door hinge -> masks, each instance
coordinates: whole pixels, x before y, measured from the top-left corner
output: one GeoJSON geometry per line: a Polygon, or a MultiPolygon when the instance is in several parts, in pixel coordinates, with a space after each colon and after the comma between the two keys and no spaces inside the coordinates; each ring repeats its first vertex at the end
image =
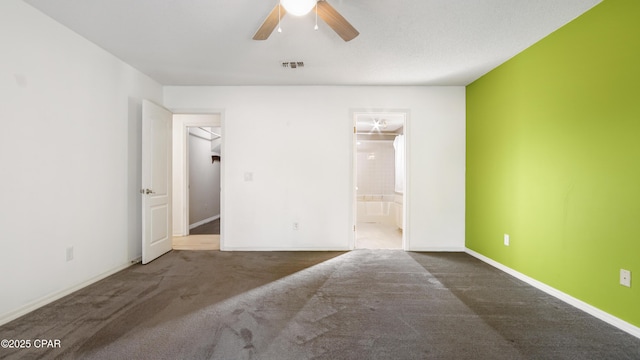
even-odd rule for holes
{"type": "Polygon", "coordinates": [[[356,134],[357,130],[356,132],[356,128],[354,125],[353,130],[354,134],[356,134]]]}
{"type": "Polygon", "coordinates": [[[353,229],[354,233],[356,231],[356,227],[354,224],[353,229]]]}

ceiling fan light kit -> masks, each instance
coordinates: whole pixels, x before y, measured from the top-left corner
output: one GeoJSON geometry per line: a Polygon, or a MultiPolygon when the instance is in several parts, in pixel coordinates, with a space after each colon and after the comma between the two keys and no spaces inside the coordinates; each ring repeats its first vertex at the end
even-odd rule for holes
{"type": "MultiPolygon", "coordinates": [[[[253,37],[254,40],[266,40],[277,27],[279,32],[282,31],[279,25],[282,17],[289,13],[293,15],[301,16],[309,13],[315,6],[316,12],[316,17],[319,17],[345,41],[350,41],[359,35],[359,32],[334,8],[326,0],[280,0],[264,21],[253,37]]],[[[317,19],[315,29],[317,30],[317,19]]]]}
{"type": "Polygon", "coordinates": [[[280,2],[287,12],[295,16],[302,16],[307,14],[315,7],[317,0],[281,0],[280,2]]]}

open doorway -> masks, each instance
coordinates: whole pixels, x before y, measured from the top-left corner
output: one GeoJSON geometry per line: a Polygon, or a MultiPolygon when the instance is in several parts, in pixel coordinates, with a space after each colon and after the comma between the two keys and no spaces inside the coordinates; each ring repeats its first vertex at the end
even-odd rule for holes
{"type": "Polygon", "coordinates": [[[376,113],[355,113],[354,159],[355,189],[354,209],[355,215],[355,248],[380,249],[404,249],[404,238],[403,234],[405,209],[405,179],[406,175],[405,150],[406,112],[382,112],[376,113]]]}
{"type": "Polygon", "coordinates": [[[188,127],[188,135],[187,139],[188,145],[187,163],[188,169],[188,213],[189,235],[220,235],[220,209],[221,151],[221,127],[195,127],[188,127]]]}
{"type": "Polygon", "coordinates": [[[219,250],[222,237],[222,226],[220,225],[223,215],[221,178],[223,169],[222,164],[222,127],[220,114],[174,114],[173,160],[174,164],[173,169],[173,249],[180,250],[219,250]]]}

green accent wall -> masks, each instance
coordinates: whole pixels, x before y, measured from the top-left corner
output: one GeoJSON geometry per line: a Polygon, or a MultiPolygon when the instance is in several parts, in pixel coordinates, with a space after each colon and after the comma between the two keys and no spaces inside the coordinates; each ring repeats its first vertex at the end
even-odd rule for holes
{"type": "Polygon", "coordinates": [[[640,323],[640,0],[606,0],[584,14],[466,87],[467,135],[466,166],[466,244],[468,248],[596,307],[636,326],[640,323]],[[620,268],[632,271],[632,288],[619,285],[620,268]],[[511,246],[503,246],[503,234],[509,234],[511,246]]]}

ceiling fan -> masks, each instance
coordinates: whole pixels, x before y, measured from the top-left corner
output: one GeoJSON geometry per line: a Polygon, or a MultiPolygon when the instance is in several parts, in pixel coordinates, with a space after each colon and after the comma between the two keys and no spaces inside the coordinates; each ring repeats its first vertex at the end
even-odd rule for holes
{"type": "MultiPolygon", "coordinates": [[[[334,8],[325,0],[318,0],[317,2],[313,1],[318,16],[342,38],[345,42],[353,39],[359,35],[359,32],[334,8]]],[[[281,18],[288,12],[280,1],[270,13],[264,21],[253,37],[254,40],[266,40],[278,25],[281,18]]]]}

